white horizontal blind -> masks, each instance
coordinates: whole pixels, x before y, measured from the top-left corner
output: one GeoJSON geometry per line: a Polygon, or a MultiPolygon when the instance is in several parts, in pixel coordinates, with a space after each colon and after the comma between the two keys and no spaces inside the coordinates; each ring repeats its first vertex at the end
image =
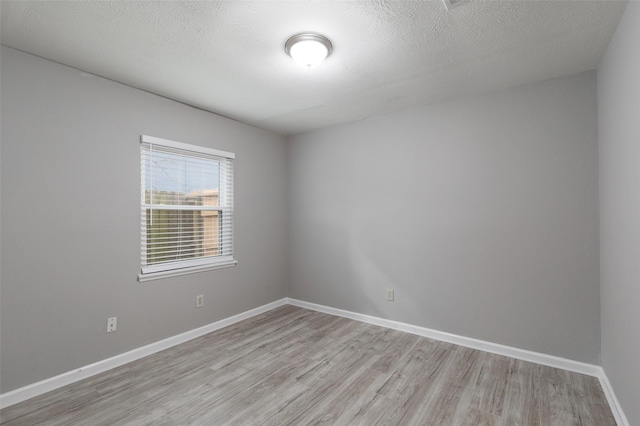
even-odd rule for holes
{"type": "Polygon", "coordinates": [[[141,270],[143,274],[224,263],[233,260],[233,154],[147,136],[141,136],[141,270]]]}

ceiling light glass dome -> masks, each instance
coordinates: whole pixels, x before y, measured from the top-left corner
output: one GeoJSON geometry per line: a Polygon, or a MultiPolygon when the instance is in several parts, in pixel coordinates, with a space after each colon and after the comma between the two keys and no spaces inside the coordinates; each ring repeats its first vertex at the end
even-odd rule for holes
{"type": "Polygon", "coordinates": [[[286,41],[285,48],[286,53],[293,58],[295,62],[306,68],[312,68],[320,63],[332,53],[332,45],[329,39],[318,34],[308,33],[294,35],[286,41]]]}

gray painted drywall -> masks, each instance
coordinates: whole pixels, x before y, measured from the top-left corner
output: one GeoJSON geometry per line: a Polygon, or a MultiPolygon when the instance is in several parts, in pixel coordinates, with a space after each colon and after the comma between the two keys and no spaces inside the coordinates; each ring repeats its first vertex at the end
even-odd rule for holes
{"type": "Polygon", "coordinates": [[[7,391],[72,370],[285,297],[287,273],[286,146],[283,137],[2,46],[1,55],[2,160],[1,321],[2,327],[1,392],[7,391]],[[139,270],[139,187],[140,183],[139,136],[145,134],[235,152],[235,243],[237,267],[142,283],[135,281],[139,270]],[[118,331],[105,333],[107,317],[118,316],[118,331]],[[196,294],[205,294],[205,307],[195,309],[196,294]]]}
{"type": "Polygon", "coordinates": [[[599,302],[597,110],[595,71],[482,96],[371,119],[359,123],[288,137],[290,225],[290,262],[289,297],[581,361],[599,364],[600,325],[599,302]],[[385,288],[395,289],[395,302],[385,301],[385,288]]]}
{"type": "Polygon", "coordinates": [[[640,334],[640,83],[640,56],[637,51],[640,44],[640,3],[629,2],[618,28],[598,69],[599,162],[600,172],[601,309],[602,323],[602,364],[625,414],[632,425],[640,425],[640,334]]]}

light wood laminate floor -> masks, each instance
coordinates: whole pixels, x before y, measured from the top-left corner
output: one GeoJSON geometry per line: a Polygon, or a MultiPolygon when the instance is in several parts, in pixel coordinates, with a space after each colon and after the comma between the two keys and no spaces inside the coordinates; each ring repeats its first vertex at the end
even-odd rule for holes
{"type": "Polygon", "coordinates": [[[449,344],[414,335],[290,306],[284,306],[123,366],[7,408],[0,412],[1,425],[308,425],[313,424],[346,425],[586,425],[608,426],[615,422],[599,383],[595,378],[449,344]]]}

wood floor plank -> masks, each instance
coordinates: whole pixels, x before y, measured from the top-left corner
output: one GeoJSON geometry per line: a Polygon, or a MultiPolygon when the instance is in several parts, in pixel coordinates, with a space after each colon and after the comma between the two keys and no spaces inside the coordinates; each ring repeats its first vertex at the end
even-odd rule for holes
{"type": "Polygon", "coordinates": [[[346,380],[333,387],[331,392],[327,393],[315,406],[313,410],[309,410],[295,420],[295,424],[322,424],[331,425],[336,424],[339,418],[349,412],[352,407],[356,404],[359,398],[373,387],[377,386],[387,378],[384,375],[370,368],[370,364],[363,364],[359,371],[352,378],[352,380],[346,380]]]}
{"type": "Polygon", "coordinates": [[[412,350],[420,341],[421,337],[407,333],[400,333],[394,332],[392,334],[395,338],[388,347],[378,352],[378,358],[373,367],[374,368],[383,373],[389,373],[395,371],[402,361],[404,354],[412,350]]]}
{"type": "Polygon", "coordinates": [[[362,393],[336,420],[334,424],[337,426],[346,426],[359,425],[368,426],[376,424],[386,412],[400,409],[401,407],[393,401],[382,395],[372,390],[369,390],[362,393]]]}
{"type": "Polygon", "coordinates": [[[64,388],[48,393],[40,397],[33,399],[33,405],[29,404],[18,404],[3,410],[0,416],[0,424],[8,426],[19,425],[37,424],[47,420],[52,417],[74,410],[100,398],[100,394],[96,391],[86,386],[81,386],[69,385],[64,388]]]}
{"type": "Polygon", "coordinates": [[[460,347],[458,350],[451,354],[452,357],[453,367],[448,379],[453,382],[466,386],[467,385],[472,385],[478,381],[480,372],[481,371],[480,367],[485,361],[485,357],[486,353],[472,349],[460,347]]]}
{"type": "Polygon", "coordinates": [[[489,356],[487,362],[480,367],[479,377],[477,383],[477,391],[475,405],[480,411],[486,412],[501,417],[503,413],[506,393],[511,371],[516,360],[511,358],[497,355],[489,356]]]}
{"type": "Polygon", "coordinates": [[[596,378],[462,347],[422,337],[287,305],[256,316],[152,355],[0,411],[0,423],[7,426],[24,425],[68,426],[79,425],[241,425],[245,426],[319,424],[344,425],[510,425],[554,425],[611,426],[615,422],[599,382],[596,378]]]}
{"type": "Polygon", "coordinates": [[[501,419],[498,417],[489,413],[483,412],[475,408],[471,408],[462,422],[459,426],[493,426],[501,424],[501,419]]]}

